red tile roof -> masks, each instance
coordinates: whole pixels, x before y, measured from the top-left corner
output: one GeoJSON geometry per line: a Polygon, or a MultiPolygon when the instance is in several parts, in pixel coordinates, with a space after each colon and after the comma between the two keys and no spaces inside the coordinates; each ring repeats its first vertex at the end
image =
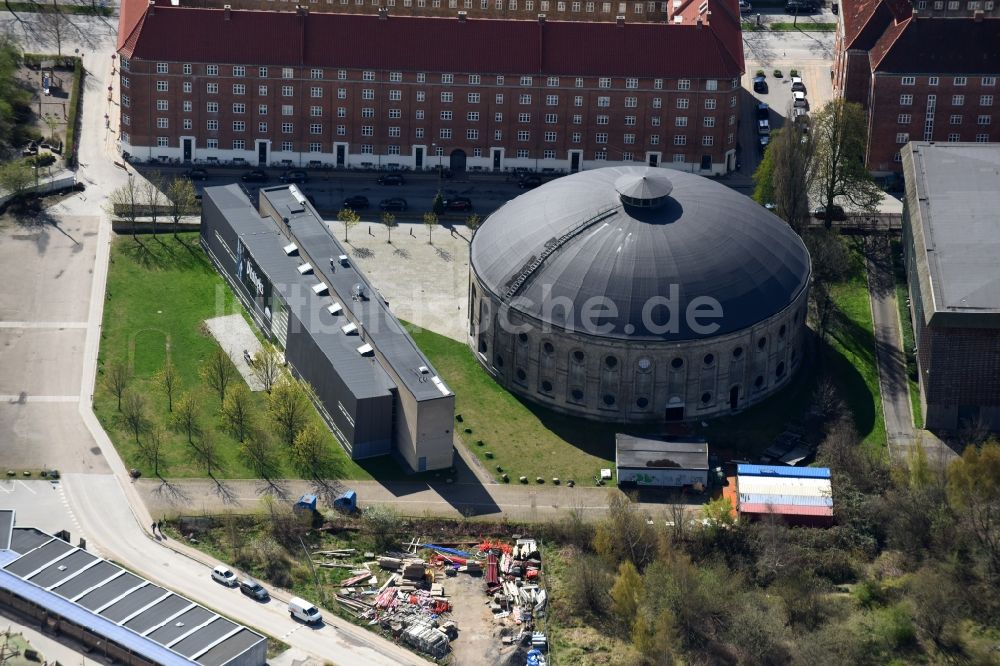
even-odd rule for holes
{"type": "Polygon", "coordinates": [[[456,18],[393,16],[381,21],[378,16],[313,12],[304,17],[292,12],[232,10],[227,21],[223,10],[157,5],[151,10],[145,0],[122,0],[118,49],[125,57],[152,60],[245,64],[500,73],[532,73],[607,76],[732,78],[741,75],[744,66],[740,26],[728,4],[736,5],[736,0],[709,0],[714,6],[711,25],[672,25],[653,23],[627,23],[622,27],[612,23],[470,19],[462,23],[456,18]]]}
{"type": "Polygon", "coordinates": [[[1000,71],[1000,19],[988,18],[978,22],[970,18],[939,18],[913,17],[890,27],[871,50],[869,56],[873,71],[892,73],[995,75],[1000,71]]]}

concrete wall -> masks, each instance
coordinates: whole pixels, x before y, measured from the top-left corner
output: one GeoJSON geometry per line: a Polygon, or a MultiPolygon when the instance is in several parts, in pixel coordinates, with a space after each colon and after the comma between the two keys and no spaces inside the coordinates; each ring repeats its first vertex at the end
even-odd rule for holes
{"type": "Polygon", "coordinates": [[[731,334],[680,342],[646,342],[601,338],[548,327],[552,332],[544,332],[539,321],[512,310],[506,315],[511,324],[526,330],[515,335],[503,331],[498,321],[499,299],[487,291],[474,275],[469,345],[482,365],[506,389],[558,412],[611,422],[632,423],[663,422],[667,408],[683,408],[683,414],[672,410],[671,417],[693,420],[733,413],[763,400],[786,384],[802,360],[801,341],[809,291],[804,289],[790,306],[752,327],[731,334]]]}

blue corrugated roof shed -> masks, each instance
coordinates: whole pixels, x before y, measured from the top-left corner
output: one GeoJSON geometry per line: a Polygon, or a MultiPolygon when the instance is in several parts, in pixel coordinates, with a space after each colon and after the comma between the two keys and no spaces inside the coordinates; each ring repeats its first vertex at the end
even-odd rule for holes
{"type": "Polygon", "coordinates": [[[830,479],[830,472],[829,468],[821,467],[798,467],[772,466],[745,464],[739,464],[737,467],[737,475],[748,476],[780,477],[793,478],[809,478],[830,479]]]}
{"type": "Polygon", "coordinates": [[[767,494],[739,493],[739,499],[740,503],[806,506],[818,506],[833,507],[833,502],[831,497],[814,496],[767,494]]]}

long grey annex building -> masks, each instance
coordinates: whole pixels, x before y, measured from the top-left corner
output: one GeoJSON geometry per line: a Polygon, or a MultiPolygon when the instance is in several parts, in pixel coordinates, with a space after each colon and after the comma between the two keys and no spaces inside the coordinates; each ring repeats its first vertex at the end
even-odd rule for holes
{"type": "Polygon", "coordinates": [[[0,509],[0,606],[40,622],[47,633],[69,635],[85,646],[89,652],[86,662],[123,664],[127,666],[265,666],[267,655],[267,638],[193,602],[67,542],[32,527],[16,525],[15,511],[0,509]]]}
{"type": "Polygon", "coordinates": [[[391,312],[386,301],[351,260],[346,251],[300,191],[293,186],[267,187],[260,190],[258,212],[238,185],[208,188],[204,192],[201,232],[202,245],[263,332],[283,348],[290,369],[313,388],[321,413],[354,460],[392,454],[413,472],[451,467],[453,460],[453,426],[455,397],[391,312]]]}

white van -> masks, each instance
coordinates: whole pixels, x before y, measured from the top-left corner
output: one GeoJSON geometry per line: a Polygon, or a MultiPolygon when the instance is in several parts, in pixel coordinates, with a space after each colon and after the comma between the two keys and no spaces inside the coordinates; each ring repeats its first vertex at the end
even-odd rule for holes
{"type": "Polygon", "coordinates": [[[314,605],[298,597],[293,597],[288,604],[288,610],[292,618],[297,619],[308,624],[312,624],[319,623],[322,619],[320,612],[314,605]]]}

